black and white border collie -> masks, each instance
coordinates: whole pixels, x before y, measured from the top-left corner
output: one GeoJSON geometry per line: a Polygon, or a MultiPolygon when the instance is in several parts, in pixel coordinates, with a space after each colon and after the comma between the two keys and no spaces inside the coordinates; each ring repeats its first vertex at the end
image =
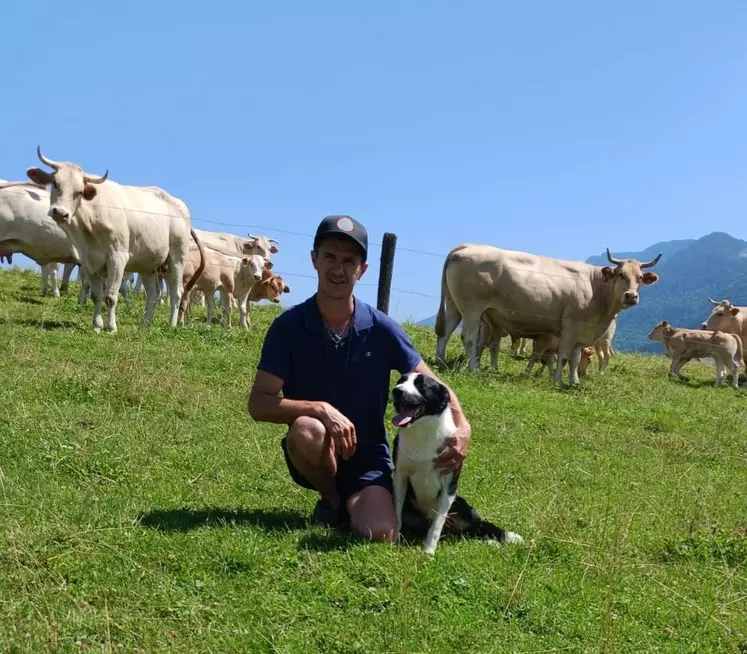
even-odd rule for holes
{"type": "Polygon", "coordinates": [[[433,461],[445,439],[455,433],[456,427],[452,416],[448,389],[434,378],[420,373],[411,373],[401,376],[391,393],[395,413],[391,421],[397,428],[393,457],[394,461],[393,481],[397,528],[395,539],[399,540],[405,510],[411,510],[430,522],[424,545],[424,552],[434,554],[449,512],[455,513],[453,523],[456,531],[463,534],[489,538],[492,543],[523,543],[523,538],[514,532],[506,531],[482,519],[464,499],[456,494],[460,472],[444,474],[434,468],[433,461]]]}

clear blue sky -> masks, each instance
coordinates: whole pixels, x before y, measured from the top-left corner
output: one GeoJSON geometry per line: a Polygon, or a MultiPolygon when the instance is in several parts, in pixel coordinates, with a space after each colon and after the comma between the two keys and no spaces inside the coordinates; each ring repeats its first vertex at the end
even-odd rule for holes
{"type": "MultiPolygon", "coordinates": [[[[71,161],[123,183],[159,185],[188,202],[197,227],[238,233],[261,232],[280,240],[276,271],[310,275],[310,237],[285,234],[279,229],[310,235],[324,214],[351,213],[368,227],[373,244],[388,230],[399,235],[393,287],[438,296],[442,258],[453,245],[468,241],[580,260],[609,246],[614,251],[641,249],[661,239],[695,238],[716,230],[747,239],[747,3],[742,0],[602,3],[596,2],[299,2],[35,2],[3,2],[0,178],[23,179],[27,167],[37,165],[36,144],[51,158],[71,161]],[[440,256],[413,254],[402,248],[423,250],[440,256]],[[230,229],[207,221],[238,225],[230,229]]],[[[438,299],[393,292],[391,314],[400,321],[435,314],[438,299]]],[[[299,302],[315,291],[315,280],[287,274],[292,291],[285,304],[299,302]]],[[[363,281],[376,285],[380,250],[372,247],[372,266],[363,281]]],[[[375,286],[360,288],[360,297],[375,304],[375,286]]]]}

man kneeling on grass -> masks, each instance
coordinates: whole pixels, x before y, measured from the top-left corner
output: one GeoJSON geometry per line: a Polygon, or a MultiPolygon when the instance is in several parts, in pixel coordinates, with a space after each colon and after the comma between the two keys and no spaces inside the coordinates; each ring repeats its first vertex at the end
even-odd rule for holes
{"type": "MultiPolygon", "coordinates": [[[[372,540],[393,540],[397,526],[393,496],[392,474],[393,466],[384,423],[392,369],[404,374],[415,370],[436,377],[422,359],[401,326],[391,318],[355,297],[352,290],[367,268],[367,232],[361,224],[349,216],[328,216],[318,225],[310,258],[318,276],[317,292],[303,302],[288,309],[273,321],[266,336],[248,402],[249,413],[254,420],[289,425],[281,443],[290,475],[297,484],[320,493],[313,515],[315,521],[329,526],[348,525],[353,532],[372,540]]],[[[449,389],[457,432],[440,451],[433,464],[445,474],[461,469],[471,437],[471,428],[454,393],[449,389]]]]}

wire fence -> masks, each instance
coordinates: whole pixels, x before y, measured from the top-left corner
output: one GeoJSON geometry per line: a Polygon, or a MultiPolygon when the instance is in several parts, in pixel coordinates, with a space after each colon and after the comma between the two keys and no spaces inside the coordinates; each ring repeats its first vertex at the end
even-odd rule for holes
{"type": "MultiPolygon", "coordinates": [[[[503,270],[517,272],[524,276],[522,285],[525,290],[534,291],[546,290],[548,285],[532,284],[528,283],[528,275],[569,279],[584,285],[610,288],[608,281],[598,273],[589,272],[602,267],[589,267],[581,262],[561,261],[555,259],[553,265],[564,272],[553,272],[533,266],[502,265],[503,270]]],[[[247,235],[258,232],[264,235],[286,234],[313,240],[314,234],[286,229],[274,226],[251,223],[239,223],[214,220],[192,216],[193,227],[197,222],[240,231],[247,235]]],[[[550,314],[517,309],[512,309],[511,315],[521,315],[529,319],[538,319],[546,323],[550,321],[587,328],[592,327],[600,329],[608,327],[609,322],[599,323],[588,320],[576,320],[561,316],[560,312],[550,314]]],[[[396,253],[400,252],[439,259],[444,262],[448,252],[439,253],[397,244],[396,253]]],[[[0,192],[23,194],[29,189],[36,191],[46,191],[32,183],[20,183],[0,184],[0,192]]],[[[440,301],[440,295],[417,290],[413,290],[392,286],[391,291],[401,294],[431,299],[440,301]]],[[[317,281],[316,275],[287,270],[273,269],[274,273],[282,277],[301,278],[317,281]]],[[[96,202],[88,202],[88,207],[125,212],[133,210],[125,207],[119,207],[96,202]]],[[[173,214],[137,209],[139,213],[165,217],[178,217],[173,214]]],[[[361,281],[356,285],[375,289],[379,284],[361,281]]],[[[463,311],[468,311],[472,308],[462,300],[461,307],[463,311]]],[[[441,266],[439,266],[437,275],[439,290],[441,282],[441,266]]],[[[381,248],[383,243],[373,242],[369,246],[381,248]]],[[[540,257],[541,261],[552,262],[552,258],[540,257]]],[[[482,303],[477,309],[483,309],[482,303]]]]}

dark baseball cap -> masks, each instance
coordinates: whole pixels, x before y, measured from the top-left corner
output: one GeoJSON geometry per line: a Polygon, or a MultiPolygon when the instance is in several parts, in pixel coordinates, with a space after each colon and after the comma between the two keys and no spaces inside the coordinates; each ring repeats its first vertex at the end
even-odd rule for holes
{"type": "Polygon", "coordinates": [[[316,250],[322,237],[329,235],[338,235],[346,237],[356,243],[361,249],[362,260],[364,263],[367,259],[368,241],[367,231],[364,226],[352,217],[347,215],[331,215],[325,217],[318,226],[314,240],[314,249],[316,250]]]}

